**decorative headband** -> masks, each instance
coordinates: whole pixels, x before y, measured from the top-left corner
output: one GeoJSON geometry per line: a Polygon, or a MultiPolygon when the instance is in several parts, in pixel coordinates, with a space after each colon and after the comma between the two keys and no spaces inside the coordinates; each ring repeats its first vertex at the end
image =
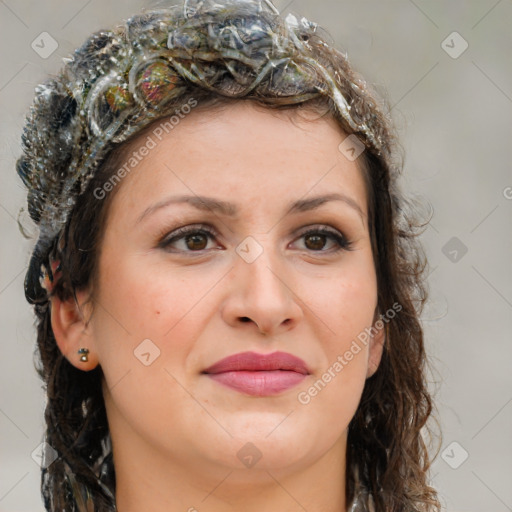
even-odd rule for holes
{"type": "Polygon", "coordinates": [[[291,13],[283,20],[270,0],[185,0],[184,4],[133,16],[123,26],[94,33],[66,62],[59,75],[39,85],[23,131],[22,142],[24,153],[17,161],[17,171],[28,190],[28,210],[31,217],[39,226],[39,238],[34,249],[25,280],[25,294],[30,303],[46,303],[59,265],[55,255],[56,240],[61,235],[79,195],[83,193],[98,167],[112,148],[156,119],[164,117],[170,110],[170,105],[193,86],[235,98],[260,94],[268,99],[274,97],[276,103],[297,103],[321,95],[330,97],[350,130],[361,135],[366,145],[380,155],[381,139],[371,128],[375,113],[363,115],[359,110],[365,94],[364,81],[332,74],[313,56],[310,39],[315,35],[318,25],[303,18],[299,21],[291,13]],[[349,103],[340,85],[351,90],[349,97],[358,99],[349,103]]]}

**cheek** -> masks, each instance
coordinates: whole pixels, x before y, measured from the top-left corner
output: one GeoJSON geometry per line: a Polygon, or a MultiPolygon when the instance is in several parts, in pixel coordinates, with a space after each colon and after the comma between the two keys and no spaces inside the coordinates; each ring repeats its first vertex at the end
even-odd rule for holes
{"type": "Polygon", "coordinates": [[[316,375],[312,386],[302,388],[305,394],[299,397],[299,403],[306,404],[315,402],[319,413],[344,417],[355,412],[366,380],[370,336],[377,300],[376,275],[368,258],[366,262],[354,261],[352,265],[340,266],[340,271],[333,278],[317,281],[313,293],[303,294],[309,298],[305,301],[315,314],[316,326],[315,333],[322,345],[324,357],[322,366],[316,375]]]}
{"type": "Polygon", "coordinates": [[[317,430],[315,442],[321,445],[334,443],[342,430],[347,428],[358,407],[366,380],[369,349],[369,329],[372,324],[376,299],[376,291],[370,278],[365,280],[347,279],[328,284],[321,294],[315,294],[312,309],[319,312],[316,333],[318,340],[322,345],[323,357],[322,365],[308,383],[297,390],[296,400],[298,409],[311,425],[316,424],[320,418],[323,426],[317,430]]]}
{"type": "Polygon", "coordinates": [[[142,258],[135,257],[122,259],[112,263],[103,265],[103,271],[101,299],[120,323],[125,326],[127,331],[148,337],[153,336],[159,338],[180,322],[198,301],[207,283],[203,283],[200,287],[191,273],[186,275],[167,269],[163,273],[162,268],[154,268],[142,258]]]}
{"type": "Polygon", "coordinates": [[[202,329],[200,322],[206,322],[204,308],[200,319],[202,299],[206,291],[213,286],[209,278],[206,282],[192,277],[191,272],[186,279],[167,269],[165,276],[149,266],[126,258],[110,265],[104,265],[97,314],[94,318],[95,337],[99,346],[98,352],[105,379],[103,389],[111,410],[118,411],[119,415],[112,421],[127,421],[142,435],[148,435],[146,426],[150,423],[155,434],[154,443],[165,434],[171,440],[180,430],[179,425],[173,427],[173,416],[178,410],[193,416],[200,413],[200,409],[179,384],[184,381],[183,374],[190,353],[202,329]]]}
{"type": "Polygon", "coordinates": [[[175,269],[168,265],[152,266],[136,258],[127,257],[115,262],[106,261],[102,269],[101,291],[98,302],[102,304],[95,319],[95,335],[101,342],[100,357],[107,369],[115,372],[112,378],[119,377],[122,368],[140,370],[140,362],[133,355],[150,353],[149,359],[156,358],[151,367],[183,368],[185,364],[193,364],[187,358],[193,350],[194,344],[217,308],[211,302],[215,295],[214,289],[222,275],[212,269],[183,268],[175,269]]]}
{"type": "Polygon", "coordinates": [[[371,326],[377,304],[377,291],[376,278],[371,259],[367,257],[354,257],[340,265],[338,271],[323,275],[318,280],[302,279],[302,296],[305,302],[316,315],[318,324],[325,326],[323,330],[326,334],[324,341],[328,344],[331,357],[334,350],[338,354],[343,352],[350,346],[350,342],[360,334],[366,328],[371,326]]]}

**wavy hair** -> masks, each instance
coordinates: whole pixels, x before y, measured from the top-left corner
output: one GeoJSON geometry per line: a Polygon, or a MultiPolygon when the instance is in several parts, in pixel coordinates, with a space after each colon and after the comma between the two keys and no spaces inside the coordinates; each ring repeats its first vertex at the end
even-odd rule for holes
{"type": "MultiPolygon", "coordinates": [[[[85,190],[78,198],[64,229],[49,251],[61,261],[61,275],[50,294],[66,300],[76,296],[76,290],[93,289],[90,299],[94,304],[94,284],[98,275],[98,260],[109,209],[117,187],[100,202],[94,196],[94,191],[105,183],[126,160],[133,143],[149,131],[158,120],[170,115],[193,98],[204,112],[228,105],[233,101],[250,101],[266,109],[297,112],[309,110],[335,119],[344,133],[357,135],[367,147],[356,161],[365,179],[369,213],[368,220],[378,287],[378,310],[384,313],[397,303],[403,308],[386,326],[386,337],[380,364],[377,370],[366,382],[358,408],[349,425],[347,451],[346,497],[349,504],[356,491],[356,477],[369,493],[364,499],[373,501],[378,512],[431,512],[441,510],[436,491],[427,483],[431,459],[424,437],[433,433],[427,420],[432,416],[434,404],[427,387],[428,362],[420,316],[428,296],[425,275],[427,261],[418,237],[423,226],[415,204],[400,188],[399,179],[403,168],[401,152],[385,103],[352,68],[346,57],[316,32],[305,35],[311,57],[328,69],[349,105],[353,116],[371,120],[371,130],[382,143],[382,151],[377,151],[341,116],[332,99],[318,91],[313,92],[297,76],[294,81],[277,80],[272,71],[263,76],[257,86],[245,92],[233,75],[233,64],[213,48],[206,57],[189,57],[197,69],[208,69],[207,80],[193,80],[181,69],[183,84],[179,94],[170,99],[142,127],[121,142],[111,143],[85,190]]],[[[49,296],[34,302],[37,324],[37,372],[44,383],[47,396],[45,440],[60,456],[42,469],[41,490],[47,511],[86,512],[115,510],[115,473],[110,435],[102,392],[102,366],[88,372],[77,369],[64,357],[57,345],[52,329],[49,296]]],[[[36,211],[42,200],[31,193],[26,170],[37,158],[35,125],[48,131],[46,144],[61,145],[45,170],[55,182],[65,173],[70,160],[63,153],[71,120],[78,112],[70,106],[63,91],[64,74],[48,80],[46,87],[55,93],[41,96],[26,129],[23,140],[24,153],[17,162],[17,171],[29,188],[29,211],[36,211]],[[32,123],[36,116],[40,124],[32,123]]],[[[74,55],[72,66],[85,74],[104,65],[107,57],[115,54],[112,32],[100,31],[93,34],[74,55]]],[[[168,9],[154,9],[134,16],[115,30],[115,37],[126,42],[139,30],[142,34],[150,26],[158,27],[171,16],[168,9]]],[[[195,31],[204,23],[225,22],[227,14],[240,20],[249,20],[270,15],[252,10],[250,2],[230,2],[227,7],[195,18],[195,31]]],[[[278,15],[272,15],[272,23],[284,23],[278,15]]],[[[183,10],[171,12],[176,18],[183,15],[183,10]]]]}

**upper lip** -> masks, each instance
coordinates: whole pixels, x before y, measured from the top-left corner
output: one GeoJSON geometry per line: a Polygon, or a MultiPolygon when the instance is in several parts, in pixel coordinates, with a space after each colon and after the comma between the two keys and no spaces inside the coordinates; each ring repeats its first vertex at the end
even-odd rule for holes
{"type": "Polygon", "coordinates": [[[309,370],[305,362],[301,359],[291,354],[284,352],[275,352],[268,354],[261,354],[249,351],[232,355],[218,361],[214,364],[202,372],[204,373],[213,374],[232,371],[262,371],[283,370],[294,371],[303,374],[310,374],[309,370]]]}

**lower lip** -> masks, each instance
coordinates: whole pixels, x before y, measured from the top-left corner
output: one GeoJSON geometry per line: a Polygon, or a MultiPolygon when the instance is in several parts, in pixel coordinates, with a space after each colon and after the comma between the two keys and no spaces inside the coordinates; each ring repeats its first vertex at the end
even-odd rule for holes
{"type": "Polygon", "coordinates": [[[267,396],[274,395],[293,387],[304,380],[308,376],[294,371],[278,370],[273,371],[232,371],[213,374],[207,374],[209,377],[223,385],[244,393],[255,396],[267,396]]]}

